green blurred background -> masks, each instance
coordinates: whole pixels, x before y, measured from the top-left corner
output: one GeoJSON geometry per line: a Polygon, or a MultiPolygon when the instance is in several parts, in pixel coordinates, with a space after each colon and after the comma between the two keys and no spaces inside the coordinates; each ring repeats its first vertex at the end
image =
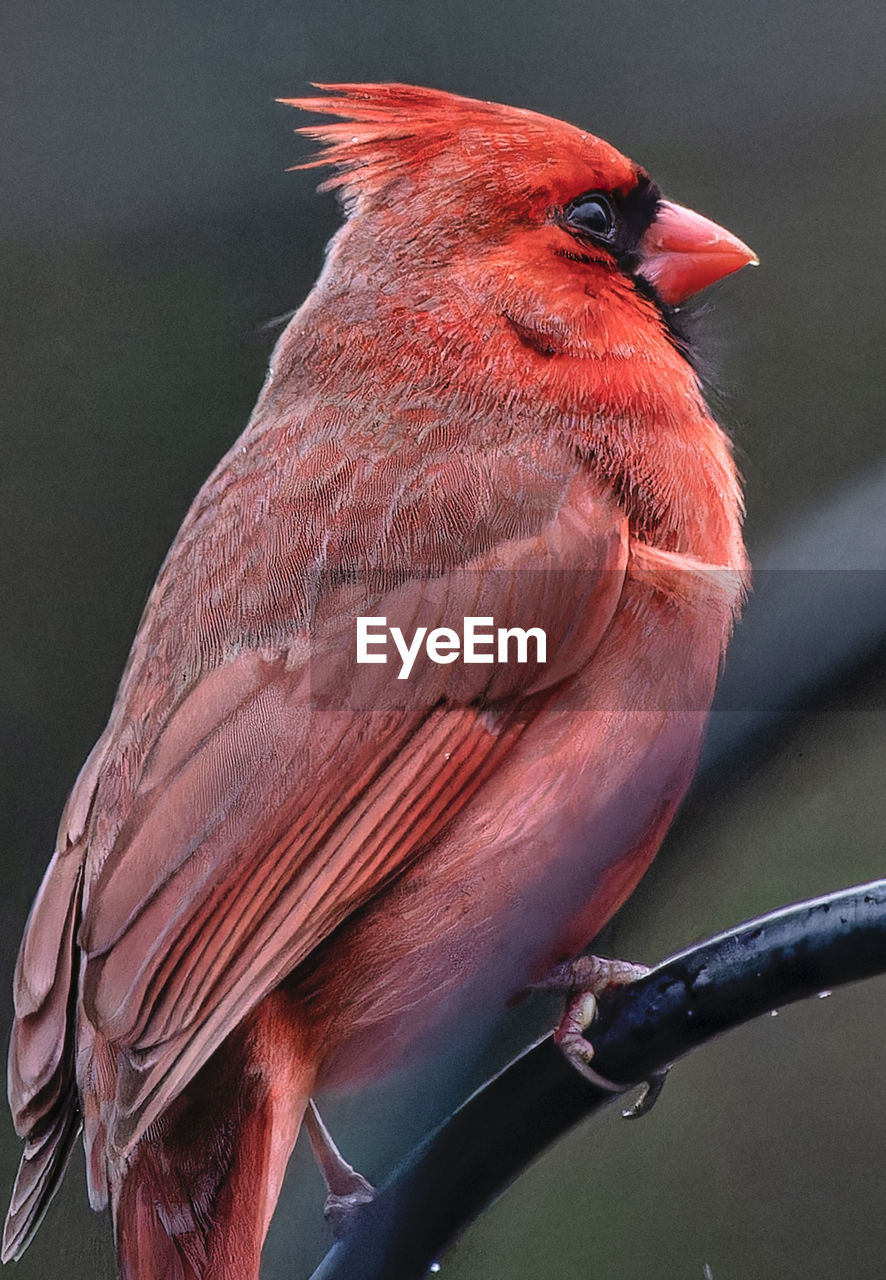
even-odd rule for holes
{"type": "MultiPolygon", "coordinates": [[[[3,8],[2,377],[0,739],[2,747],[0,1006],[6,1038],[14,954],[68,788],[104,722],[141,608],[162,556],[202,478],[246,423],[274,337],[264,322],[293,308],[309,289],[338,216],[332,199],[313,195],[314,176],[283,172],[306,153],[290,132],[296,118],[272,100],[304,91],[309,80],[402,79],[533,108],[591,128],[646,165],[668,194],[724,223],[757,249],[763,265],[713,290],[705,308],[722,416],[736,438],[748,489],[748,539],[757,562],[775,564],[795,529],[812,531],[792,566],[883,569],[884,487],[863,490],[882,468],[884,9],[864,3],[508,3],[421,5],[394,0],[172,2],[35,3],[3,8]],[[834,500],[843,501],[845,541],[830,534],[834,500]]],[[[553,1149],[442,1261],[450,1279],[701,1280],[706,1264],[714,1280],[884,1275],[884,980],[790,1009],[729,1036],[678,1067],[654,1113],[628,1126],[611,1110],[553,1149]]],[[[646,880],[599,948],[648,962],[757,911],[884,873],[886,666],[874,623],[863,644],[841,643],[858,620],[824,601],[813,638],[802,613],[784,612],[776,675],[764,643],[719,728],[754,690],[756,736],[738,732],[711,762],[646,880]],[[836,648],[812,681],[800,678],[830,637],[836,648]]],[[[538,1008],[512,1017],[478,1063],[465,1061],[454,1028],[452,1057],[359,1098],[330,1100],[327,1116],[351,1160],[377,1181],[425,1127],[552,1013],[538,1008]]],[[[97,1280],[114,1275],[108,1222],[88,1212],[79,1150],[60,1194],[15,1276],[97,1280]]],[[[299,1145],[267,1248],[265,1276],[302,1280],[325,1249],[319,1181],[299,1145]]],[[[0,1124],[0,1190],[11,1185],[19,1148],[5,1113],[0,1124]]],[[[737,636],[738,663],[765,626],[758,607],[737,636]]],[[[774,574],[765,594],[778,614],[781,580],[774,574]]],[[[871,600],[884,580],[869,574],[871,600]]]]}

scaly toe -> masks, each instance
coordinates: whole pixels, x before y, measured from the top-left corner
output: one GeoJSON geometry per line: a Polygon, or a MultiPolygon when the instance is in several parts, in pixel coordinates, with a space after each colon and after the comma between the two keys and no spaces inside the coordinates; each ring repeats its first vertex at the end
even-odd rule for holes
{"type": "MultiPolygon", "coordinates": [[[[595,1018],[597,1006],[597,996],[610,987],[629,984],[650,972],[645,966],[587,955],[557,966],[540,982],[535,985],[537,989],[567,990],[571,993],[562,1019],[554,1033],[554,1040],[572,1066],[597,1087],[615,1093],[620,1093],[633,1086],[617,1084],[606,1079],[590,1066],[595,1050],[584,1034],[595,1018]]],[[[642,1115],[651,1108],[662,1086],[650,1080],[648,1090],[629,1111],[631,1115],[642,1115]]]]}
{"type": "Polygon", "coordinates": [[[336,1238],[341,1235],[362,1206],[371,1202],[375,1194],[375,1188],[359,1174],[355,1174],[355,1178],[359,1180],[362,1186],[355,1185],[354,1189],[343,1195],[329,1193],[326,1198],[323,1211],[325,1219],[329,1224],[336,1238]]]}

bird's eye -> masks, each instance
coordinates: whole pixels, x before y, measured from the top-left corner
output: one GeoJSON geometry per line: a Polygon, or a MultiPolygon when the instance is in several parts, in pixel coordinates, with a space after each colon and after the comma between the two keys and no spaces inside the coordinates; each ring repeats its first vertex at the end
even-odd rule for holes
{"type": "Polygon", "coordinates": [[[565,220],[569,227],[579,233],[598,240],[609,241],[613,239],[616,228],[616,216],[610,198],[599,192],[590,192],[577,197],[564,210],[565,220]]]}

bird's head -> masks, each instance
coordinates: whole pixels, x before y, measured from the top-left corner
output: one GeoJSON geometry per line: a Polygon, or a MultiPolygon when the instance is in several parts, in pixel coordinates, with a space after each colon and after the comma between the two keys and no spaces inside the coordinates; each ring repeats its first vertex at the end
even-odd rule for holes
{"type": "Polygon", "coordinates": [[[326,96],[282,100],[307,111],[342,117],[345,121],[305,126],[300,132],[325,144],[325,152],[299,168],[331,165],[336,172],[323,186],[339,191],[351,218],[383,243],[392,271],[397,263],[438,268],[493,260],[497,271],[523,271],[564,287],[563,263],[571,263],[569,280],[593,298],[596,282],[617,274],[670,307],[757,258],[743,242],[711,220],[664,199],[649,175],[608,143],[569,124],[525,110],[469,99],[440,91],[397,84],[320,85],[326,96]]]}

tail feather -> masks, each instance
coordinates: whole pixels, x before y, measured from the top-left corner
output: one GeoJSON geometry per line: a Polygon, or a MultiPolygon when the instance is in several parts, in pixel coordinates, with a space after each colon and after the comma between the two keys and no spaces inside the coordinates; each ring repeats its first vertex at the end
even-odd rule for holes
{"type": "Polygon", "coordinates": [[[53,1114],[49,1123],[43,1126],[37,1135],[29,1135],[13,1189],[4,1229],[0,1258],[4,1264],[21,1256],[38,1228],[60,1181],[72,1149],[82,1127],[75,1093],[70,1092],[53,1114]]]}
{"type": "Polygon", "coordinates": [[[82,1123],[75,1080],[74,1057],[75,1019],[73,1009],[78,981],[79,957],[76,940],[82,890],[82,851],[75,847],[54,856],[31,913],[19,955],[14,983],[16,1016],[11,1036],[9,1062],[9,1097],[15,1128],[26,1142],[3,1232],[2,1262],[19,1257],[34,1234],[58,1186],[82,1123]]]}
{"type": "Polygon", "coordinates": [[[160,1186],[156,1176],[158,1169],[149,1170],[142,1161],[138,1181],[134,1183],[125,1199],[122,1215],[118,1214],[118,1280],[141,1280],[145,1277],[161,1277],[165,1280],[197,1280],[209,1274],[209,1259],[204,1234],[192,1214],[180,1204],[174,1215],[168,1212],[169,1188],[160,1186]]]}
{"type": "Polygon", "coordinates": [[[313,1083],[314,1069],[286,999],[279,990],[266,998],[230,1036],[126,1158],[125,1168],[111,1178],[119,1280],[254,1280],[258,1277],[261,1249],[313,1083]]]}

